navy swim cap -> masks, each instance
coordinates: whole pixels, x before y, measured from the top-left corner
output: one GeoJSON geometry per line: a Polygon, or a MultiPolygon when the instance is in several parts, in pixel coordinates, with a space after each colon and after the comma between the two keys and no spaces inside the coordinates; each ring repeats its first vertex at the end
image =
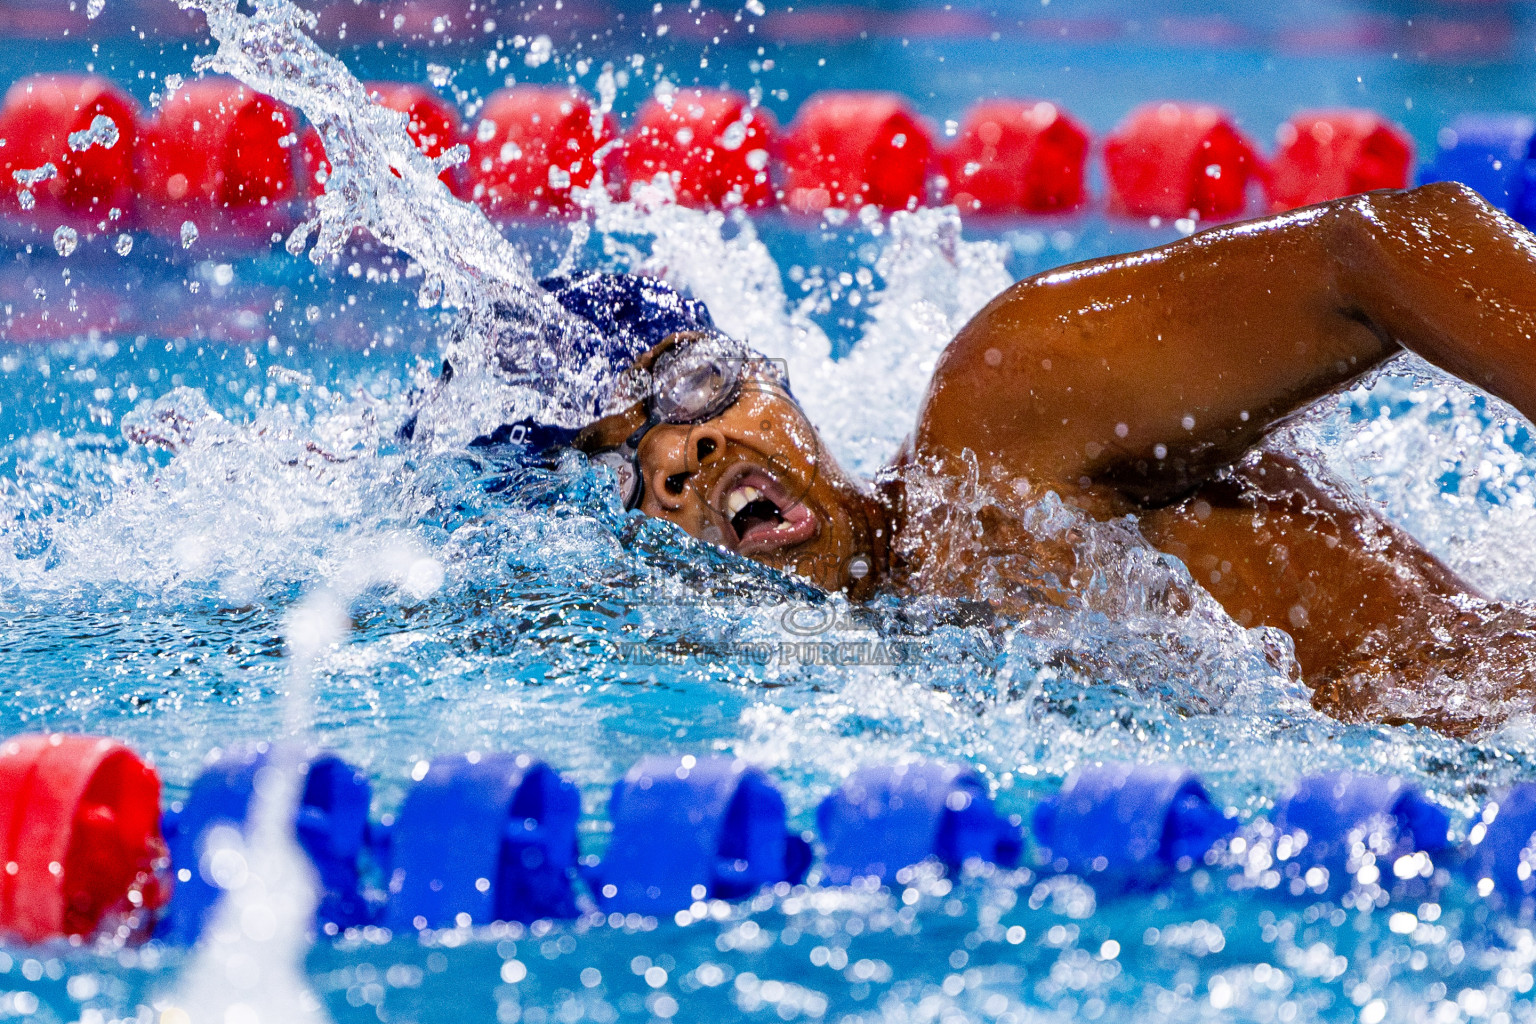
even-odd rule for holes
{"type": "Polygon", "coordinates": [[[661,280],[636,275],[593,272],[547,278],[539,283],[567,310],[591,323],[596,329],[596,339],[576,345],[574,352],[582,361],[596,355],[606,356],[609,366],[617,373],[627,369],[641,356],[672,334],[685,331],[717,331],[711,316],[703,303],[687,297],[661,280]]]}
{"type": "MultiPolygon", "coordinates": [[[[616,374],[628,369],[643,355],[672,334],[693,331],[719,332],[705,304],[686,296],[659,279],[634,275],[592,271],[546,278],[539,283],[567,311],[591,324],[595,330],[567,339],[569,366],[584,366],[595,358],[616,374]]],[[[571,443],[579,431],[539,423],[531,419],[504,425],[470,443],[475,447],[513,443],[536,451],[571,443]]],[[[503,365],[507,372],[534,385],[539,372],[503,365]]],[[[414,432],[415,416],[401,428],[402,437],[409,438],[414,432]]],[[[443,380],[452,378],[453,367],[444,362],[443,380]]],[[[505,321],[506,330],[519,330],[519,326],[505,321]]]]}

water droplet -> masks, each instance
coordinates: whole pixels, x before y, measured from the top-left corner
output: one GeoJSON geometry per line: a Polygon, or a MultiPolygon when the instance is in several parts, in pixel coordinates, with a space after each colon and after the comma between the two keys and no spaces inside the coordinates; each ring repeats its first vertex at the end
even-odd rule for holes
{"type": "Polygon", "coordinates": [[[30,210],[34,208],[35,204],[35,196],[29,189],[21,189],[18,194],[18,200],[19,204],[23,210],[30,210]]]}
{"type": "Polygon", "coordinates": [[[87,129],[69,133],[68,142],[71,149],[77,152],[83,151],[96,144],[109,149],[117,143],[120,137],[118,127],[113,119],[105,115],[97,114],[87,129]]]}
{"type": "Polygon", "coordinates": [[[524,58],[525,65],[529,67],[538,67],[548,62],[552,55],[552,41],[548,35],[540,35],[532,41],[524,58]]]}
{"type": "Polygon", "coordinates": [[[180,74],[174,73],[166,75],[163,80],[167,92],[176,90],[181,88],[184,80],[180,74]]]}
{"type": "Polygon", "coordinates": [[[744,121],[736,121],[729,125],[722,134],[720,141],[722,148],[731,151],[737,150],[746,141],[748,128],[744,121]]]}
{"type": "Polygon", "coordinates": [[[48,162],[40,167],[32,169],[22,169],[13,171],[12,176],[16,183],[25,188],[29,188],[44,181],[54,178],[57,174],[57,168],[52,162],[48,162]]]}
{"type": "Polygon", "coordinates": [[[65,226],[59,226],[53,236],[54,247],[60,256],[67,257],[74,252],[78,244],[78,234],[75,229],[65,226]]]}
{"type": "Polygon", "coordinates": [[[127,233],[122,233],[117,237],[114,247],[115,251],[121,256],[126,256],[130,254],[133,248],[134,242],[132,236],[127,233]]]}
{"type": "Polygon", "coordinates": [[[187,220],[182,225],[180,231],[181,242],[184,249],[190,249],[192,245],[196,242],[199,236],[199,232],[197,226],[191,220],[187,220]]]}
{"type": "Polygon", "coordinates": [[[429,275],[420,288],[418,295],[418,307],[425,309],[434,307],[440,303],[444,293],[444,283],[439,277],[429,275]]]}
{"type": "Polygon", "coordinates": [[[87,0],[86,7],[86,12],[88,20],[93,20],[101,14],[105,6],[105,0],[87,0]]]}

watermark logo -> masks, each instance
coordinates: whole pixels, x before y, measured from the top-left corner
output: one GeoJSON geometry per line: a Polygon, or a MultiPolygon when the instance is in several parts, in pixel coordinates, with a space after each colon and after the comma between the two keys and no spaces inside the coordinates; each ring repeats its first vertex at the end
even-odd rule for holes
{"type": "Polygon", "coordinates": [[[784,668],[817,666],[839,668],[870,666],[898,666],[916,663],[926,653],[926,647],[918,641],[904,640],[865,639],[846,641],[809,640],[772,642],[725,642],[701,644],[696,642],[673,641],[665,643],[623,642],[616,645],[616,661],[622,664],[640,666],[658,666],[697,661],[701,659],[749,663],[759,667],[776,666],[784,668]]]}

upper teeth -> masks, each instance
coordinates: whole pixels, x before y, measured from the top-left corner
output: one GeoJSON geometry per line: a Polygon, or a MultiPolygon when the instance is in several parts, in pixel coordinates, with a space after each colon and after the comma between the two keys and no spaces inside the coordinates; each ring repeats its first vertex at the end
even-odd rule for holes
{"type": "Polygon", "coordinates": [[[747,506],[761,497],[760,492],[753,487],[745,486],[733,490],[727,497],[726,503],[730,515],[734,516],[747,506]]]}

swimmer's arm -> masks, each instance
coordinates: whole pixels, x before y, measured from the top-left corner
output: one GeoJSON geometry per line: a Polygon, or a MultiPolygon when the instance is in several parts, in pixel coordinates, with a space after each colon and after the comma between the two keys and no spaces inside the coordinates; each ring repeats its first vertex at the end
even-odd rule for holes
{"type": "Polygon", "coordinates": [[[1406,347],[1531,412],[1536,411],[1536,345],[1536,240],[1458,185],[1441,185],[1340,200],[1269,219],[1217,228],[1151,251],[1081,264],[1022,281],[998,297],[960,332],[939,360],[913,439],[913,456],[943,457],[969,448],[991,469],[1069,494],[1159,504],[1179,497],[1215,469],[1234,460],[1279,420],[1406,347]]]}

